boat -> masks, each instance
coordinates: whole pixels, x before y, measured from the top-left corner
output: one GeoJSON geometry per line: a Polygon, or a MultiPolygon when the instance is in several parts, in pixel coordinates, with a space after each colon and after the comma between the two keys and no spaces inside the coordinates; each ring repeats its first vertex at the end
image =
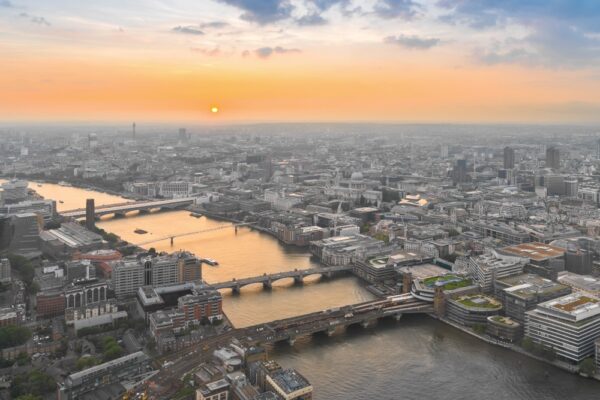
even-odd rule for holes
{"type": "Polygon", "coordinates": [[[199,218],[203,216],[202,214],[194,212],[190,213],[190,216],[197,218],[199,218]]]}
{"type": "Polygon", "coordinates": [[[149,233],[145,230],[137,228],[138,229],[136,229],[133,231],[137,234],[145,234],[149,233]]]}
{"type": "Polygon", "coordinates": [[[60,204],[64,204],[64,201],[60,200],[59,201],[60,204]]]}
{"type": "Polygon", "coordinates": [[[42,187],[42,184],[37,184],[37,187],[42,187]]]}
{"type": "Polygon", "coordinates": [[[204,258],[201,260],[209,265],[214,266],[220,265],[219,264],[216,260],[208,258],[204,258]]]}
{"type": "Polygon", "coordinates": [[[67,187],[71,187],[72,185],[67,182],[63,181],[62,181],[58,182],[59,187],[60,186],[67,187]]]}

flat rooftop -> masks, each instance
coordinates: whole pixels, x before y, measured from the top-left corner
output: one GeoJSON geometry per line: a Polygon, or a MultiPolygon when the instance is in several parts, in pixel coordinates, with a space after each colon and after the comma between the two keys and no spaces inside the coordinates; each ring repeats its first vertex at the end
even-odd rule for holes
{"type": "Polygon", "coordinates": [[[538,242],[531,242],[529,243],[522,243],[522,244],[505,247],[501,249],[504,252],[520,257],[524,257],[540,262],[549,259],[560,257],[564,255],[566,249],[538,242]]]}
{"type": "Polygon", "coordinates": [[[510,293],[519,297],[526,298],[532,297],[538,294],[544,295],[548,295],[555,292],[560,292],[568,289],[568,286],[547,279],[535,274],[520,274],[522,275],[513,276],[499,280],[496,282],[509,286],[504,289],[505,292],[510,293]]]}
{"type": "Polygon", "coordinates": [[[270,375],[272,379],[279,387],[282,390],[286,393],[289,394],[294,392],[311,386],[309,382],[301,375],[296,371],[292,369],[287,369],[285,370],[279,370],[274,372],[270,375]]]}
{"type": "Polygon", "coordinates": [[[501,303],[497,300],[491,297],[485,295],[479,294],[475,294],[471,295],[466,295],[460,297],[454,300],[467,308],[480,309],[491,309],[489,310],[497,309],[501,309],[502,307],[501,303]]]}
{"type": "Polygon", "coordinates": [[[570,272],[560,272],[557,281],[559,282],[572,287],[578,290],[582,290],[596,295],[600,294],[600,280],[591,276],[587,275],[583,275],[577,274],[570,272]]]}
{"type": "Polygon", "coordinates": [[[430,277],[439,276],[447,273],[449,271],[437,265],[429,263],[425,263],[423,264],[407,266],[402,266],[397,268],[398,272],[403,273],[411,273],[414,279],[424,279],[430,277]]]}
{"type": "Polygon", "coordinates": [[[568,316],[576,321],[600,314],[600,299],[582,292],[578,292],[552,300],[547,302],[541,303],[538,307],[547,309],[568,316]]]}

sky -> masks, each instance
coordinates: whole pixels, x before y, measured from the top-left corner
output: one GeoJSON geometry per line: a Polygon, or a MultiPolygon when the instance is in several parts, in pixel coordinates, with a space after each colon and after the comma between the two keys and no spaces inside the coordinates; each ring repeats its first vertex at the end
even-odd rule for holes
{"type": "Polygon", "coordinates": [[[600,123],[600,0],[92,0],[0,0],[0,121],[189,121],[197,123],[338,121],[501,123],[600,123]]]}

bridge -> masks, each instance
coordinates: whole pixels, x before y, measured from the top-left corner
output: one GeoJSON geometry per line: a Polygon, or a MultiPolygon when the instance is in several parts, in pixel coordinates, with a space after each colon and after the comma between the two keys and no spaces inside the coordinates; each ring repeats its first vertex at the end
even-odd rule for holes
{"type": "Polygon", "coordinates": [[[265,274],[254,277],[239,279],[233,279],[229,281],[209,285],[217,289],[231,289],[233,293],[239,294],[242,287],[249,285],[262,283],[264,289],[271,289],[273,283],[279,280],[289,278],[293,278],[295,284],[302,284],[305,277],[313,275],[319,275],[323,277],[330,278],[337,274],[353,271],[351,266],[338,266],[336,267],[332,267],[305,269],[296,269],[289,271],[270,274],[265,274]]]}
{"type": "MultiPolygon", "coordinates": [[[[177,199],[171,199],[136,202],[130,202],[96,207],[94,211],[95,217],[100,217],[104,215],[114,214],[116,216],[125,216],[125,214],[132,211],[149,212],[156,209],[167,210],[171,210],[189,206],[194,203],[194,198],[181,198],[177,199]]],[[[60,214],[65,217],[78,218],[82,218],[86,216],[86,209],[84,208],[61,212],[60,214]]]]}
{"type": "Polygon", "coordinates": [[[253,326],[243,329],[245,336],[241,339],[256,344],[265,344],[286,341],[293,345],[298,337],[322,332],[330,336],[352,325],[360,325],[366,328],[376,323],[378,319],[392,317],[399,321],[403,314],[433,313],[433,304],[415,298],[409,293],[343,307],[336,308],[295,317],[270,322],[253,326]]]}
{"type": "Polygon", "coordinates": [[[138,246],[142,246],[166,240],[170,240],[172,246],[174,243],[175,238],[188,236],[210,232],[215,231],[232,228],[234,228],[236,233],[239,227],[247,226],[251,226],[253,223],[239,223],[235,224],[226,224],[211,228],[176,234],[155,238],[141,242],[133,243],[133,245],[138,246]]]}

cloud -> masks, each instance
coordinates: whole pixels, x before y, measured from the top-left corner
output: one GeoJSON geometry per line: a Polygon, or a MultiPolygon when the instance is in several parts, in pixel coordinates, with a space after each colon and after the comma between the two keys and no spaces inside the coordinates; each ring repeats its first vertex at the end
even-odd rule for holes
{"type": "Polygon", "coordinates": [[[220,48],[217,47],[213,49],[193,48],[189,49],[193,52],[199,53],[208,56],[215,57],[221,55],[221,51],[220,48]]]}
{"type": "Polygon", "coordinates": [[[31,18],[31,22],[39,25],[50,26],[51,24],[43,17],[35,17],[35,16],[31,18]]]}
{"type": "Polygon", "coordinates": [[[259,58],[266,59],[270,57],[274,54],[300,53],[302,51],[298,49],[289,49],[278,46],[276,47],[263,47],[255,50],[254,52],[259,58]]]}
{"type": "Polygon", "coordinates": [[[383,18],[400,18],[406,20],[411,20],[415,18],[423,8],[423,6],[413,0],[378,0],[374,7],[374,10],[377,15],[383,18]]]}
{"type": "Polygon", "coordinates": [[[485,28],[506,23],[512,21],[527,25],[533,25],[542,20],[553,20],[560,21],[587,31],[600,32],[600,1],[591,0],[460,0],[439,0],[436,5],[449,11],[442,19],[447,22],[462,23],[475,28],[485,28]]]}
{"type": "Polygon", "coordinates": [[[13,8],[14,6],[11,1],[7,0],[0,0],[0,7],[7,8],[13,8]]]}
{"type": "Polygon", "coordinates": [[[173,28],[172,27],[172,31],[178,33],[192,35],[198,35],[196,36],[204,35],[204,32],[197,27],[195,26],[178,26],[173,28]]]}
{"type": "Polygon", "coordinates": [[[506,27],[510,24],[519,25],[527,29],[531,33],[519,38],[512,38],[502,45],[486,49],[477,48],[473,55],[480,61],[487,64],[512,63],[538,65],[549,67],[566,67],[587,66],[600,61],[600,1],[589,0],[441,0],[436,4],[449,12],[442,17],[443,21],[454,24],[462,24],[478,30],[506,27]]]}
{"type": "Polygon", "coordinates": [[[436,46],[440,43],[440,39],[436,38],[424,38],[414,35],[409,36],[407,35],[401,35],[397,36],[389,36],[383,39],[386,44],[391,44],[410,49],[429,49],[436,46]]]}
{"type": "Polygon", "coordinates": [[[242,19],[260,24],[266,24],[289,18],[294,8],[294,7],[289,0],[218,0],[221,2],[238,8],[244,11],[241,17],[242,19]]]}
{"type": "Polygon", "coordinates": [[[297,19],[296,20],[297,24],[301,26],[316,26],[323,25],[327,24],[327,20],[317,13],[311,13],[313,14],[308,14],[297,19]]]}
{"type": "Polygon", "coordinates": [[[229,26],[230,25],[226,22],[222,21],[214,21],[210,22],[206,22],[199,25],[200,29],[219,29],[224,28],[229,26]]]}

